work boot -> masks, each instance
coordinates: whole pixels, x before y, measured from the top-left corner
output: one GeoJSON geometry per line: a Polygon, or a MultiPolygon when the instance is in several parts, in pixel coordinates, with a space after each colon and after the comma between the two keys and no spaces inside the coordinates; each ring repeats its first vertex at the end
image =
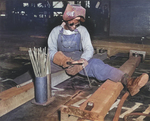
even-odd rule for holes
{"type": "Polygon", "coordinates": [[[149,75],[145,73],[142,74],[142,75],[136,78],[132,78],[128,75],[126,74],[122,77],[121,82],[126,86],[128,90],[131,95],[132,96],[136,95],[144,85],[148,82],[149,78],[149,75]]]}

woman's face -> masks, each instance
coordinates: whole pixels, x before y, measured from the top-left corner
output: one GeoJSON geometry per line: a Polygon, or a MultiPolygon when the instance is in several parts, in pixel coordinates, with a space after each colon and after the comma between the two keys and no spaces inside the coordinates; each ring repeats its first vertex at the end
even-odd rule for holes
{"type": "Polygon", "coordinates": [[[67,22],[66,21],[66,25],[65,29],[72,31],[73,31],[80,25],[80,21],[76,19],[72,19],[74,20],[71,20],[67,22]]]}

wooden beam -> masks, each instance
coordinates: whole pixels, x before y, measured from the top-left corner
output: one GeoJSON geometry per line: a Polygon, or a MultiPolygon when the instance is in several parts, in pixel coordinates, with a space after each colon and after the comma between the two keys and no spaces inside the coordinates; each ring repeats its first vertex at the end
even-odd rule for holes
{"type": "Polygon", "coordinates": [[[126,73],[131,76],[135,70],[137,66],[138,66],[141,61],[141,56],[135,57],[131,56],[129,59],[129,60],[126,61],[119,69],[125,73],[126,73]]]}
{"type": "Polygon", "coordinates": [[[150,45],[142,44],[135,44],[129,43],[115,42],[110,41],[98,40],[93,40],[92,43],[93,46],[96,50],[101,49],[105,49],[109,51],[110,51],[108,54],[108,56],[112,56],[111,52],[115,51],[117,50],[119,52],[125,53],[129,53],[130,50],[132,50],[145,51],[147,55],[150,55],[150,45]]]}
{"type": "MultiPolygon", "coordinates": [[[[97,120],[104,121],[104,119],[107,113],[111,107],[112,105],[120,94],[123,88],[123,86],[121,82],[114,82],[110,80],[108,80],[102,84],[93,94],[93,95],[86,100],[79,108],[76,108],[72,106],[64,106],[61,111],[64,113],[68,113],[70,115],[78,116],[78,117],[91,120],[97,120]],[[86,110],[86,107],[88,102],[92,102],[94,105],[94,106],[91,110],[91,111],[86,110]]],[[[127,60],[119,69],[126,73],[130,75],[132,75],[135,69],[139,64],[141,60],[141,57],[133,57],[133,56],[127,60]]]]}
{"type": "Polygon", "coordinates": [[[18,87],[13,87],[7,90],[0,93],[0,117],[5,114],[21,105],[34,98],[34,88],[33,83],[29,83],[31,84],[28,84],[24,86],[17,88],[18,87]]]}

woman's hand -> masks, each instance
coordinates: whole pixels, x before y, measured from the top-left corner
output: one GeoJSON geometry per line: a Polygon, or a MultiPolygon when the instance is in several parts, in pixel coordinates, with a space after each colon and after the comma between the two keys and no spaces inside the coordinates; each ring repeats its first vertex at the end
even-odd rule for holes
{"type": "Polygon", "coordinates": [[[67,74],[71,75],[75,75],[81,71],[82,69],[88,65],[88,62],[84,59],[79,59],[81,60],[71,62],[71,64],[72,64],[69,68],[65,69],[67,74]]]}

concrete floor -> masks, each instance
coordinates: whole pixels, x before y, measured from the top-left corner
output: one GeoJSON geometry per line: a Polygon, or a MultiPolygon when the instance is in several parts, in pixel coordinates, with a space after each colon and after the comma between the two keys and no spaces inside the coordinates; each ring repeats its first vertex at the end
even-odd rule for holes
{"type": "MultiPolygon", "coordinates": [[[[0,85],[1,85],[5,88],[0,88],[2,92],[3,91],[10,88],[16,84],[12,82],[14,79],[28,71],[32,74],[32,66],[31,66],[29,57],[27,51],[22,51],[21,47],[29,48],[38,47],[42,47],[46,46],[47,38],[38,37],[39,38],[31,36],[31,34],[27,33],[28,34],[16,33],[13,32],[9,33],[5,33],[1,34],[0,38],[0,85]]],[[[82,99],[84,99],[89,95],[93,93],[102,83],[92,79],[90,79],[94,81],[92,82],[93,87],[92,89],[88,89],[88,83],[87,78],[79,76],[75,76],[75,77],[67,80],[63,83],[59,85],[56,86],[62,90],[52,90],[53,96],[55,99],[52,103],[47,106],[42,106],[36,105],[32,103],[32,100],[17,108],[12,111],[1,117],[0,116],[0,121],[59,121],[60,119],[60,113],[58,110],[60,105],[64,104],[69,98],[72,94],[73,95],[76,91],[81,90],[84,92],[82,96],[82,99]]],[[[132,97],[130,96],[128,97],[123,106],[123,107],[119,121],[123,121],[123,116],[125,115],[124,113],[128,110],[132,110],[132,108],[134,112],[143,112],[148,108],[150,100],[150,82],[148,82],[141,90],[138,94],[132,97]]],[[[114,56],[109,59],[107,59],[103,62],[110,64],[110,65],[118,68],[119,67],[128,59],[128,54],[121,53],[114,56]]],[[[150,74],[150,58],[148,55],[145,60],[142,64],[141,62],[138,68],[136,68],[135,72],[132,77],[136,77],[143,73],[146,73],[150,74]]],[[[117,101],[119,101],[123,94],[124,94],[125,90],[123,90],[117,100],[115,104],[105,117],[105,121],[112,121],[114,115],[117,107],[117,101]]],[[[133,117],[128,120],[130,121],[135,120],[136,120],[140,117],[133,117]]],[[[150,119],[150,118],[147,117],[142,120],[145,121],[149,121],[150,119]]],[[[134,42],[140,43],[140,38],[139,40],[134,42]]],[[[81,100],[77,98],[77,102],[81,100]]],[[[116,39],[117,41],[120,39],[116,39]]],[[[99,37],[102,38],[104,37],[99,37]]]]}

